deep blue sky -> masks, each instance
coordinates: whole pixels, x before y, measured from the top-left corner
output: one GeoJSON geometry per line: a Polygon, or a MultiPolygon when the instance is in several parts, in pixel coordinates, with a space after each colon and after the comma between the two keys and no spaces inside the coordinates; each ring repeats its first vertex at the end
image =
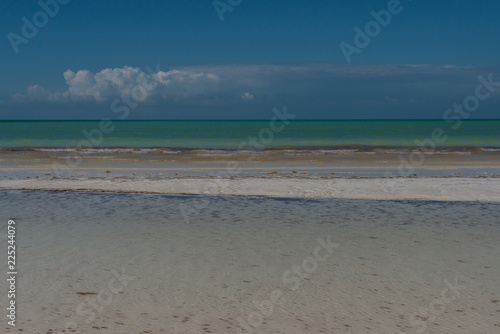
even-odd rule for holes
{"type": "MultiPolygon", "coordinates": [[[[0,64],[2,79],[0,83],[0,119],[92,118],[111,117],[110,105],[114,99],[130,93],[130,88],[139,83],[141,72],[128,77],[133,68],[146,73],[147,65],[166,73],[162,85],[133,109],[129,118],[266,118],[272,108],[285,105],[303,118],[440,118],[445,110],[473,93],[478,83],[477,76],[491,74],[500,81],[500,2],[495,0],[470,1],[462,0],[401,0],[402,11],[358,54],[352,55],[352,64],[347,63],[339,47],[340,42],[353,43],[355,25],[362,28],[373,19],[369,11],[386,9],[389,1],[317,0],[244,0],[220,20],[211,0],[130,1],[126,0],[72,0],[59,7],[59,12],[26,44],[20,44],[16,55],[7,36],[11,32],[22,36],[22,16],[32,21],[34,14],[41,10],[38,1],[12,1],[0,1],[0,64]],[[112,74],[93,76],[107,68],[126,77],[124,83],[111,78],[112,74]],[[395,65],[430,64],[425,69],[395,65]],[[62,76],[68,69],[81,81],[69,83],[75,76],[62,76]]],[[[500,93],[496,92],[475,112],[474,117],[500,118],[500,93]]]]}

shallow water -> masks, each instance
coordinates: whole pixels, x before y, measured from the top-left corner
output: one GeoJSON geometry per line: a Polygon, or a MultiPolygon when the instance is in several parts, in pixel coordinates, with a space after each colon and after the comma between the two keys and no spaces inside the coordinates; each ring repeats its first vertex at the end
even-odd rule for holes
{"type": "MultiPolygon", "coordinates": [[[[93,333],[98,327],[102,333],[137,333],[145,331],[156,333],[246,333],[250,330],[265,333],[365,332],[369,327],[373,333],[405,332],[414,333],[425,326],[428,333],[496,333],[500,306],[495,302],[500,294],[500,260],[500,204],[453,202],[277,199],[267,198],[180,196],[124,194],[0,191],[0,212],[6,225],[7,219],[15,219],[17,228],[19,308],[18,328],[31,333],[59,332],[67,326],[76,326],[81,333],[93,333]],[[443,289],[456,279],[463,288],[452,302],[444,304],[445,311],[431,321],[410,322],[411,316],[440,296],[443,289]],[[118,293],[110,292],[110,281],[122,270],[131,277],[118,293]],[[320,248],[320,255],[325,260],[311,260],[317,247],[329,239],[339,247],[320,248]],[[280,294],[275,303],[269,303],[274,293],[280,294]],[[295,266],[302,267],[298,273],[293,272],[295,266]],[[84,296],[77,292],[98,294],[84,296]]],[[[1,244],[6,246],[6,235],[0,234],[1,244]]],[[[5,268],[5,256],[0,265],[5,268]]]]}
{"type": "Polygon", "coordinates": [[[338,176],[404,176],[415,174],[422,176],[449,176],[455,174],[471,176],[492,176],[500,174],[500,120],[466,120],[457,130],[452,127],[453,123],[437,120],[305,121],[301,120],[279,125],[279,131],[271,121],[113,121],[112,130],[103,132],[98,121],[0,121],[0,177],[42,177],[46,174],[61,176],[102,176],[110,173],[115,176],[192,176],[208,175],[224,172],[227,164],[237,163],[241,168],[240,176],[262,176],[272,172],[317,176],[327,176],[333,173],[338,176]],[[436,129],[443,137],[432,136],[436,129]]]}
{"type": "Polygon", "coordinates": [[[76,147],[83,139],[92,141],[91,147],[150,148],[160,147],[164,148],[233,149],[251,148],[255,149],[284,147],[293,148],[323,148],[382,147],[386,146],[401,147],[417,146],[415,140],[423,141],[433,138],[432,134],[435,129],[441,129],[446,140],[438,145],[445,147],[479,147],[500,149],[500,120],[465,120],[457,130],[453,128],[456,122],[446,122],[442,120],[295,120],[286,122],[266,120],[242,120],[168,121],[163,120],[147,121],[120,121],[114,120],[108,126],[102,127],[99,121],[0,121],[0,148],[57,148],[76,147]],[[256,145],[250,143],[249,136],[258,140],[256,145]]]}

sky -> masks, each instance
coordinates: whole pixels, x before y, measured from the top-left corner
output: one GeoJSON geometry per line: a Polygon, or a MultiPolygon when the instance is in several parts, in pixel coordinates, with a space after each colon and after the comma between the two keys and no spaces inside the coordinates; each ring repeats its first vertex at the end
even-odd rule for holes
{"type": "Polygon", "coordinates": [[[119,118],[124,107],[130,109],[127,119],[265,119],[272,116],[272,109],[285,107],[301,119],[368,119],[441,118],[453,106],[469,103],[470,118],[500,118],[500,70],[500,2],[495,0],[472,1],[460,0],[358,0],[266,0],[157,0],[132,1],[128,0],[2,0],[0,4],[0,119],[84,119],[119,118]]]}

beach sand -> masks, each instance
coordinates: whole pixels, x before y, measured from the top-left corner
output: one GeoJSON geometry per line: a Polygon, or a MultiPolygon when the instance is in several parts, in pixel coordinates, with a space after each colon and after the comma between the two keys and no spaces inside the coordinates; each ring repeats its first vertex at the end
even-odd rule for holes
{"type": "Polygon", "coordinates": [[[54,177],[8,179],[0,180],[0,189],[9,190],[42,190],[65,191],[143,193],[166,194],[211,195],[252,196],[282,197],[291,198],[335,198],[395,200],[473,201],[500,202],[500,177],[491,178],[475,177],[428,177],[371,178],[357,177],[350,178],[320,177],[315,178],[307,177],[288,177],[276,175],[272,175],[268,177],[236,177],[230,178],[208,177],[189,177],[167,178],[151,177],[147,178],[129,177],[58,178],[54,177]]]}
{"type": "Polygon", "coordinates": [[[421,176],[449,176],[453,175],[472,176],[500,176],[500,156],[496,150],[492,151],[477,149],[444,149],[422,152],[404,148],[360,150],[297,150],[283,149],[255,151],[197,150],[143,149],[109,149],[101,148],[84,150],[63,149],[15,150],[0,150],[0,178],[37,177],[49,176],[68,177],[104,177],[109,172],[114,176],[133,176],[173,177],[206,176],[212,175],[231,176],[266,176],[272,173],[288,175],[316,177],[336,175],[342,177],[361,176],[379,177],[416,175],[421,176]]]}
{"type": "MultiPolygon", "coordinates": [[[[219,196],[174,196],[142,194],[89,193],[2,190],[0,194],[0,210],[5,218],[15,218],[18,238],[18,323],[15,329],[4,325],[4,333],[72,333],[186,333],[498,333],[500,326],[499,204],[478,202],[385,201],[375,200],[231,197],[219,196]],[[185,220],[183,209],[197,209],[185,220]]],[[[94,189],[118,183],[125,190],[131,190],[115,180],[94,180],[94,189]]],[[[424,182],[465,182],[486,184],[492,180],[446,180],[423,180],[424,182]]],[[[137,185],[155,185],[163,182],[142,180],[137,185]]],[[[273,180],[258,180],[258,189],[273,180]]],[[[364,182],[369,185],[370,180],[339,180],[343,182],[364,182]]],[[[36,182],[30,181],[22,186],[34,187],[36,182]]],[[[1,264],[4,269],[6,258],[2,257],[1,264]]],[[[1,243],[5,246],[6,238],[3,234],[1,243]]]]}
{"type": "MultiPolygon", "coordinates": [[[[53,158],[52,153],[15,152],[0,159],[0,211],[5,222],[10,218],[16,220],[18,261],[17,327],[4,326],[6,333],[121,333],[125,334],[152,333],[464,333],[498,333],[500,329],[500,182],[498,157],[483,159],[435,154],[409,175],[399,176],[398,154],[323,157],[266,157],[254,162],[235,160],[239,172],[228,173],[229,157],[200,156],[174,159],[147,155],[85,157],[77,167],[56,171],[51,167],[54,162],[64,162],[64,155],[53,158]]],[[[7,235],[0,232],[0,241],[6,250],[7,235]]],[[[0,261],[2,268],[7,267],[5,255],[0,261]]],[[[5,306],[6,295],[2,293],[0,300],[5,306]]],[[[1,289],[8,291],[5,279],[1,289]]]]}

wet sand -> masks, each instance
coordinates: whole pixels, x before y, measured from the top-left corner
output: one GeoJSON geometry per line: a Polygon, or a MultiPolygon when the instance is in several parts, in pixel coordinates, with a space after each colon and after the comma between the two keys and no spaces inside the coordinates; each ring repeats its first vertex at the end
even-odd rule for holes
{"type": "Polygon", "coordinates": [[[285,175],[318,176],[375,176],[379,177],[416,175],[423,176],[449,176],[454,175],[475,176],[491,176],[500,175],[500,155],[497,150],[477,149],[461,149],[449,148],[423,152],[402,148],[343,150],[336,149],[314,150],[301,150],[281,149],[257,151],[142,149],[123,149],[93,149],[77,151],[73,149],[5,150],[0,150],[0,177],[51,176],[105,176],[110,173],[114,176],[154,176],[163,177],[186,176],[264,176],[274,172],[285,175]]]}

